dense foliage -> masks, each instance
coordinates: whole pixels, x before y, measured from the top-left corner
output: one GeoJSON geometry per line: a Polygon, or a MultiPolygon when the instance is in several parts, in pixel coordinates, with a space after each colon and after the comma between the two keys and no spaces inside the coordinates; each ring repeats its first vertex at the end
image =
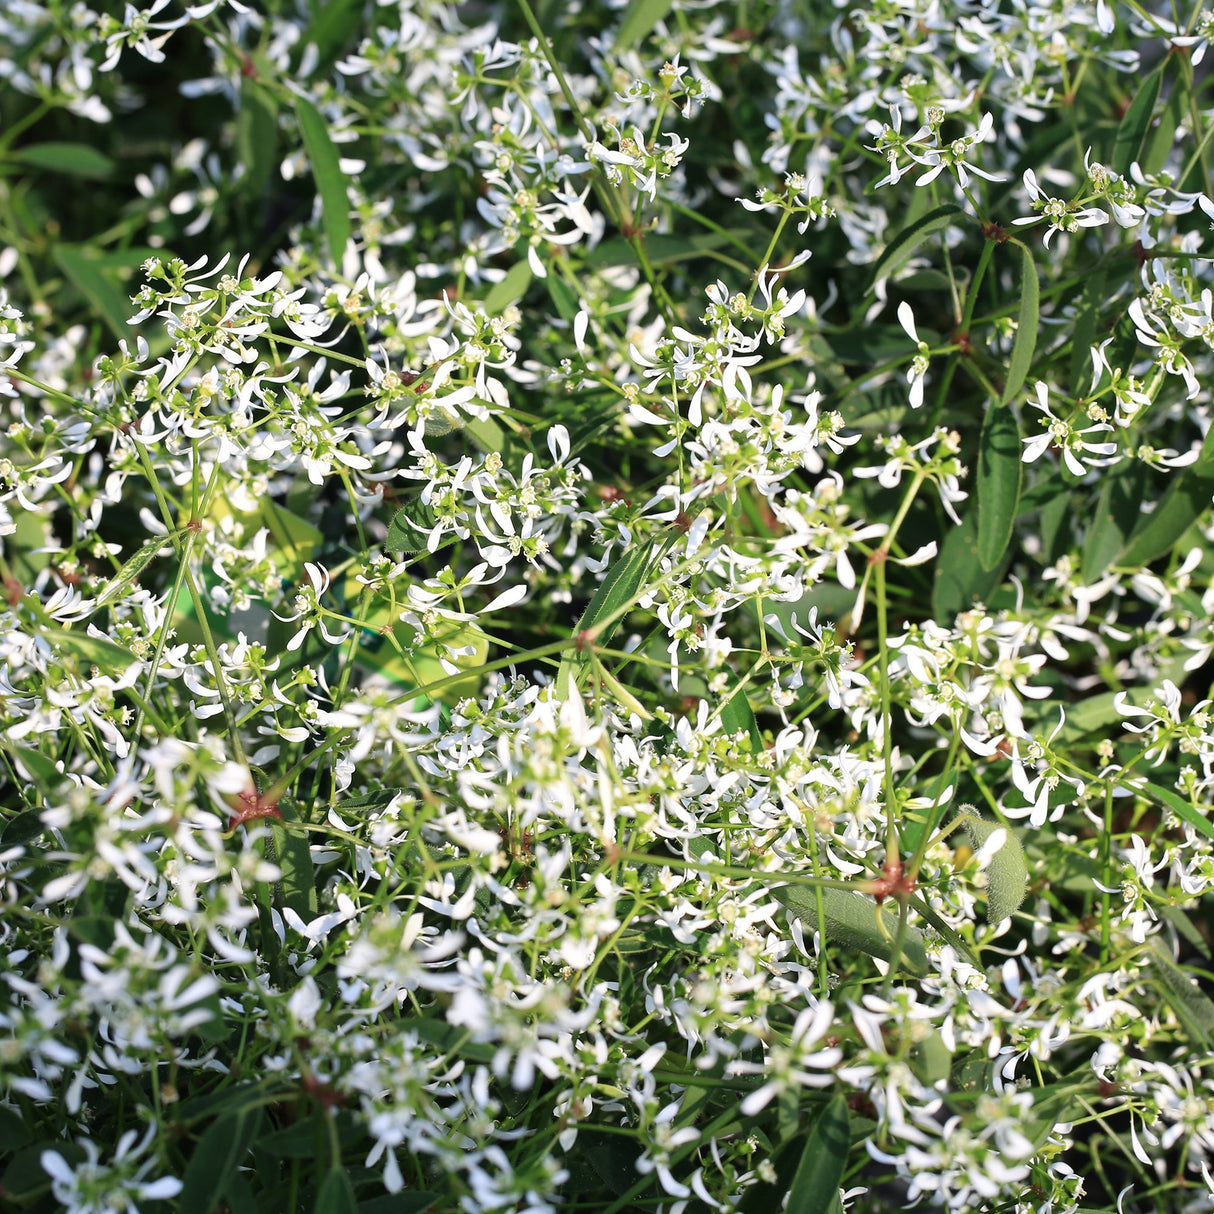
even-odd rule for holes
{"type": "Polygon", "coordinates": [[[100,0],[25,0],[0,6],[0,906],[0,1208],[84,1212],[776,1211],[1178,1212],[1214,1211],[1213,917],[1214,649],[1210,86],[1202,64],[1214,15],[1159,5],[1051,0],[656,0],[447,4],[423,0],[156,0],[145,11],[100,0]]]}

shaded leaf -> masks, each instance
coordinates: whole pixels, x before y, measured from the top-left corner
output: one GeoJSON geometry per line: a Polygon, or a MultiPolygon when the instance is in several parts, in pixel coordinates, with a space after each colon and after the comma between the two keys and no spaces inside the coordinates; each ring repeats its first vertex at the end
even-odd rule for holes
{"type": "Polygon", "coordinates": [[[123,597],[145,568],[158,556],[171,541],[171,536],[156,536],[133,554],[107,582],[105,588],[95,603],[95,610],[105,607],[123,597]]]}
{"type": "Polygon", "coordinates": [[[58,1154],[73,1168],[85,1161],[87,1157],[84,1148],[77,1143],[56,1138],[47,1138],[17,1151],[0,1178],[0,1193],[7,1202],[26,1204],[42,1193],[49,1193],[51,1181],[41,1164],[41,1153],[50,1150],[58,1154]]]}
{"type": "Polygon", "coordinates": [[[988,409],[979,441],[977,484],[977,556],[984,571],[994,570],[1007,550],[1018,511],[1023,474],[1019,425],[1010,407],[1006,405],[993,405],[988,409]]]}
{"type": "Polygon", "coordinates": [[[278,141],[277,100],[273,93],[253,78],[243,77],[241,81],[241,95],[236,124],[236,142],[237,154],[246,171],[242,184],[256,199],[264,194],[272,172],[278,165],[277,145],[278,141]]]}
{"type": "Polygon", "coordinates": [[[486,296],[482,306],[485,312],[492,316],[499,315],[510,305],[522,297],[531,283],[533,272],[526,258],[514,264],[502,279],[492,287],[486,296]]]}
{"type": "Polygon", "coordinates": [[[116,337],[123,338],[127,336],[128,320],[132,313],[130,301],[88,254],[79,247],[57,243],[51,250],[56,264],[105,321],[116,337]]]}
{"type": "Polygon", "coordinates": [[[1133,161],[1140,158],[1140,150],[1151,120],[1161,87],[1163,70],[1162,64],[1145,78],[1117,129],[1109,165],[1119,174],[1125,175],[1133,161]]]}
{"type": "Polygon", "coordinates": [[[839,1207],[839,1189],[847,1161],[850,1145],[849,1115],[845,1096],[840,1092],[835,1095],[815,1120],[790,1189],[784,1214],[830,1214],[839,1207]]]}
{"type": "Polygon", "coordinates": [[[424,1214],[437,1206],[441,1198],[440,1194],[423,1191],[407,1191],[394,1194],[387,1194],[359,1203],[358,1214],[424,1214]]]}
{"type": "Polygon", "coordinates": [[[425,502],[419,494],[408,499],[393,518],[383,545],[388,551],[412,554],[425,550],[430,532],[438,521],[437,514],[429,503],[425,502]]]}
{"type": "Polygon", "coordinates": [[[1127,568],[1138,568],[1168,554],[1193,523],[1210,508],[1214,492],[1214,427],[1207,435],[1198,459],[1194,464],[1172,476],[1167,489],[1154,511],[1142,518],[1116,558],[1116,563],[1127,568]]]}
{"type": "Polygon", "coordinates": [[[364,0],[329,0],[329,2],[314,5],[301,39],[303,45],[313,44],[316,48],[318,57],[313,73],[314,78],[320,78],[327,74],[340,53],[352,42],[359,37],[364,0]]]}
{"type": "Polygon", "coordinates": [[[1084,583],[1092,583],[1103,577],[1127,544],[1127,539],[1140,520],[1145,478],[1145,465],[1136,459],[1124,463],[1104,479],[1084,544],[1080,575],[1084,583]]]}
{"type": "Polygon", "coordinates": [[[346,179],[340,167],[338,152],[330,137],[325,120],[313,103],[302,96],[295,96],[294,105],[304,146],[321,201],[323,227],[334,265],[340,269],[351,230],[346,179]]]}
{"type": "MultiPolygon", "coordinates": [[[[649,574],[673,539],[673,532],[669,529],[656,537],[635,545],[612,564],[575,629],[575,637],[589,634],[595,645],[606,645],[628,608],[641,596],[649,574]]],[[[562,659],[556,682],[558,693],[564,698],[571,694],[573,683],[589,663],[581,654],[569,653],[562,659]]]]}
{"type": "MultiPolygon", "coordinates": [[[[13,759],[19,764],[18,770],[42,792],[46,793],[54,790],[64,778],[52,759],[31,747],[15,743],[6,743],[5,748],[13,759]]],[[[8,841],[8,830],[12,827],[11,822],[5,832],[5,837],[8,841]]]]}
{"type": "MultiPolygon", "coordinates": [[[[1174,73],[1171,82],[1171,89],[1159,119],[1153,130],[1148,128],[1139,159],[1144,172],[1153,175],[1163,171],[1176,144],[1176,133],[1179,127],[1187,121],[1189,108],[1189,88],[1182,76],[1174,73]]],[[[1177,188],[1181,186],[1181,182],[1175,182],[1177,188]]]]}
{"type": "Polygon", "coordinates": [[[277,855],[277,863],[282,873],[280,887],[281,905],[292,908],[306,924],[318,915],[318,901],[308,833],[299,825],[299,816],[294,806],[284,799],[278,807],[284,823],[294,825],[295,829],[279,824],[278,820],[270,819],[277,855]]]}
{"type": "Polygon", "coordinates": [[[327,1173],[318,1191],[314,1208],[317,1214],[355,1214],[358,1207],[353,1186],[345,1170],[339,1166],[333,1166],[327,1173]]]}
{"type": "Polygon", "coordinates": [[[630,0],[615,38],[615,48],[617,52],[628,50],[651,32],[658,22],[668,14],[673,6],[673,0],[630,0]]]}
{"type": "Polygon", "coordinates": [[[59,653],[69,653],[78,659],[96,666],[103,674],[116,675],[127,669],[135,659],[131,652],[111,641],[85,633],[62,629],[41,628],[40,633],[59,653]]]}
{"type": "Polygon", "coordinates": [[[895,235],[879,256],[872,269],[871,284],[892,276],[913,257],[918,247],[935,234],[954,224],[964,217],[965,213],[959,206],[950,203],[935,208],[895,235]]]}
{"type": "Polygon", "coordinates": [[[545,281],[550,296],[559,316],[568,323],[572,323],[576,317],[579,310],[579,300],[573,289],[555,274],[550,272],[545,281]]]}
{"type": "Polygon", "coordinates": [[[117,166],[111,158],[89,144],[70,142],[49,141],[41,143],[29,145],[8,153],[10,159],[31,167],[89,180],[107,180],[114,175],[117,166]]]}
{"type": "Polygon", "coordinates": [[[1003,572],[1011,558],[1007,550],[993,569],[985,570],[979,557],[977,530],[977,510],[971,509],[962,520],[961,526],[951,526],[945,533],[936,562],[932,594],[932,608],[935,619],[948,623],[959,613],[972,607],[976,600],[987,601],[1001,583],[1003,572]]]}
{"type": "Polygon", "coordinates": [[[1004,388],[1003,401],[1008,402],[1019,392],[1024,383],[1031,366],[1036,344],[1039,322],[1039,281],[1032,253],[1028,246],[1017,242],[1012,242],[1019,245],[1021,253],[1021,293],[1016,335],[1014,339],[1004,388]]]}
{"type": "Polygon", "coordinates": [[[214,1122],[202,1136],[189,1159],[183,1180],[183,1188],[179,1200],[179,1214],[214,1214],[229,1181],[257,1138],[263,1114],[261,1107],[252,1107],[224,1115],[214,1122]]]}

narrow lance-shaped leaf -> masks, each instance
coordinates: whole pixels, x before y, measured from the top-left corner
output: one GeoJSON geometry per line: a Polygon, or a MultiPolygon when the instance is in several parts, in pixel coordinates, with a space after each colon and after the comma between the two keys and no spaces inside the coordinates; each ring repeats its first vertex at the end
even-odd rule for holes
{"type": "Polygon", "coordinates": [[[1115,138],[1110,166],[1118,173],[1124,175],[1133,161],[1138,159],[1140,150],[1151,120],[1161,87],[1163,70],[1162,65],[1146,77],[1121,121],[1115,138]]]}
{"type": "Polygon", "coordinates": [[[172,540],[173,535],[155,537],[138,550],[133,556],[126,561],[107,583],[105,589],[95,602],[95,610],[105,607],[124,596],[128,588],[172,540]]]}
{"type": "Polygon", "coordinates": [[[1014,241],[1021,249],[1021,293],[1016,335],[1013,344],[1004,391],[1003,399],[1005,403],[1014,398],[1024,384],[1031,366],[1036,344],[1039,322],[1039,310],[1040,290],[1038,277],[1032,253],[1028,246],[1014,241]]]}
{"type": "Polygon", "coordinates": [[[745,734],[750,753],[757,754],[763,750],[762,738],[753,709],[750,704],[743,687],[738,687],[721,708],[721,722],[723,732],[730,735],[745,734]]]}
{"type": "Polygon", "coordinates": [[[331,139],[324,119],[315,105],[304,97],[297,96],[294,103],[301,135],[321,201],[322,217],[326,238],[335,266],[340,269],[351,230],[346,180],[340,166],[337,150],[331,139]]]}
{"type": "Polygon", "coordinates": [[[891,277],[910,260],[919,246],[930,237],[958,221],[965,213],[956,204],[945,204],[934,209],[895,235],[874,264],[871,281],[874,285],[882,279],[891,277]]]}
{"type": "Polygon", "coordinates": [[[1147,781],[1143,786],[1143,790],[1153,798],[1169,808],[1180,819],[1208,838],[1214,841],[1214,824],[1198,810],[1169,789],[1147,781]]]}
{"type": "Polygon", "coordinates": [[[491,288],[484,301],[483,308],[490,315],[499,315],[510,305],[522,297],[532,281],[533,273],[529,262],[524,258],[513,265],[507,272],[504,277],[491,288]]]}
{"type": "Polygon", "coordinates": [[[91,145],[82,143],[48,141],[17,149],[8,153],[12,159],[29,166],[74,177],[96,180],[106,180],[112,177],[116,170],[115,161],[91,145]]]}
{"type": "Polygon", "coordinates": [[[1167,490],[1155,510],[1140,521],[1140,525],[1130,536],[1115,562],[1127,568],[1139,567],[1170,553],[1174,546],[1199,517],[1209,510],[1214,492],[1214,428],[1210,428],[1197,462],[1173,475],[1167,490]]]}
{"type": "MultiPolygon", "coordinates": [[[[575,629],[575,637],[591,634],[595,644],[606,644],[627,608],[639,598],[649,573],[673,538],[672,532],[668,532],[633,547],[611,566],[575,629]]],[[[559,668],[556,683],[558,692],[563,698],[571,694],[576,677],[587,664],[577,653],[566,655],[559,668]]]]}
{"type": "Polygon", "coordinates": [[[316,1214],[355,1214],[358,1208],[354,1190],[346,1171],[341,1167],[336,1165],[329,1170],[318,1192],[315,1207],[316,1214]]]}
{"type": "MultiPolygon", "coordinates": [[[[826,930],[829,937],[869,955],[888,962],[893,956],[893,944],[898,925],[896,903],[885,902],[880,906],[872,899],[860,893],[841,889],[821,889],[826,930]]],[[[818,890],[803,886],[789,886],[772,890],[772,895],[807,925],[818,924],[818,890]]],[[[917,928],[908,925],[903,934],[900,965],[911,973],[921,976],[929,972],[923,935],[917,928]]]]}
{"type": "Polygon", "coordinates": [[[846,1166],[850,1145],[849,1112],[844,1094],[837,1093],[818,1116],[807,1142],[789,1192],[784,1214],[830,1214],[839,1208],[839,1189],[846,1166]]]}
{"type": "Polygon", "coordinates": [[[180,1214],[212,1214],[230,1179],[256,1139],[263,1114],[261,1107],[236,1111],[221,1117],[208,1128],[189,1157],[178,1207],[180,1214]]]}
{"type": "Polygon", "coordinates": [[[987,918],[990,923],[998,923],[1011,916],[1024,900],[1027,891],[1028,877],[1027,865],[1022,846],[1010,830],[998,823],[981,818],[971,806],[963,806],[960,818],[975,851],[981,850],[998,830],[1005,836],[987,864],[987,918]]]}
{"type": "Polygon", "coordinates": [[[59,267],[107,323],[112,332],[119,338],[125,338],[132,309],[129,300],[90,257],[72,245],[56,244],[51,252],[59,267]]]}
{"type": "Polygon", "coordinates": [[[114,676],[127,669],[136,660],[133,654],[112,641],[85,633],[62,629],[42,628],[40,634],[59,651],[69,653],[78,659],[95,666],[104,674],[114,676]]]}
{"type": "Polygon", "coordinates": [[[1127,545],[1127,539],[1140,519],[1146,481],[1146,468],[1139,460],[1131,460],[1124,463],[1104,479],[1087,531],[1080,571],[1084,583],[1095,582],[1104,575],[1127,545]]]}
{"type": "Polygon", "coordinates": [[[615,48],[617,52],[628,50],[651,32],[658,22],[668,14],[673,6],[673,0],[630,0],[615,39],[615,48]]]}
{"type": "Polygon", "coordinates": [[[1023,470],[1019,427],[1011,406],[992,404],[988,410],[979,441],[977,488],[977,552],[983,569],[990,571],[998,565],[1009,544],[1018,510],[1023,470]]]}
{"type": "Polygon", "coordinates": [[[1157,937],[1150,941],[1152,970],[1168,1003],[1194,1046],[1207,1052],[1214,1037],[1214,1005],[1173,961],[1157,937]]]}
{"type": "Polygon", "coordinates": [[[280,886],[282,904],[294,910],[305,923],[315,918],[318,912],[318,901],[308,833],[302,828],[298,813],[285,799],[279,807],[284,825],[271,820],[277,855],[277,862],[282,874],[280,886]]]}

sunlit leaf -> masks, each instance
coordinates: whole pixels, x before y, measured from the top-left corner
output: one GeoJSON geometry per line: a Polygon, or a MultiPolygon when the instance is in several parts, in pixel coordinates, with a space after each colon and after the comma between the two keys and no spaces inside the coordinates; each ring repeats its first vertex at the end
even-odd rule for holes
{"type": "MultiPolygon", "coordinates": [[[[889,963],[893,955],[893,944],[898,926],[897,903],[888,900],[879,906],[873,899],[857,892],[839,889],[820,890],[823,902],[826,930],[829,938],[889,963]]],[[[818,890],[804,886],[786,886],[772,890],[772,895],[790,911],[800,917],[804,925],[812,929],[818,922],[818,890]]],[[[903,936],[900,965],[914,975],[927,974],[928,966],[923,935],[917,928],[907,925],[903,936]]]]}
{"type": "Polygon", "coordinates": [[[996,831],[1003,832],[1004,838],[987,865],[987,919],[991,924],[999,923],[1013,914],[1023,901],[1027,893],[1028,869],[1023,847],[1011,830],[999,823],[983,819],[971,807],[965,806],[960,815],[963,826],[975,851],[981,849],[996,831]]]}
{"type": "Polygon", "coordinates": [[[327,242],[334,265],[340,269],[351,231],[346,178],[341,169],[337,150],[329,134],[327,124],[316,106],[305,97],[297,95],[293,101],[305,149],[321,201],[322,219],[327,242]]]}

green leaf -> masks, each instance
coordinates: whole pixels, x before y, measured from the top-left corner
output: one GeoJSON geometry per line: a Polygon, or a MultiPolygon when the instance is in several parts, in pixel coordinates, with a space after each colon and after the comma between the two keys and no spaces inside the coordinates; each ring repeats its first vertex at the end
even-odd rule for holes
{"type": "Polygon", "coordinates": [[[126,670],[136,660],[132,653],[111,641],[85,633],[61,629],[41,628],[40,633],[60,654],[67,653],[98,668],[103,674],[114,676],[126,670]]]}
{"type": "MultiPolygon", "coordinates": [[[[44,794],[51,792],[63,781],[64,777],[58,770],[54,761],[35,749],[20,744],[5,742],[5,750],[19,763],[19,771],[24,771],[26,777],[44,794]]],[[[7,829],[4,836],[8,839],[7,829]]]]}
{"type": "Polygon", "coordinates": [[[956,223],[966,215],[962,208],[954,204],[945,204],[930,211],[918,220],[896,234],[880,255],[873,266],[869,290],[870,295],[877,282],[895,275],[913,256],[918,247],[933,235],[956,223]]]}
{"type": "Polygon", "coordinates": [[[976,600],[987,601],[1001,583],[1003,572],[1011,558],[1007,550],[994,569],[987,570],[983,566],[978,552],[977,510],[971,509],[962,520],[961,525],[952,527],[946,532],[937,557],[932,594],[932,611],[938,621],[951,621],[958,613],[970,609],[976,600]]]}
{"type": "Polygon", "coordinates": [[[261,499],[258,513],[273,538],[275,546],[285,558],[285,569],[295,572],[302,572],[304,563],[314,559],[323,544],[324,536],[317,526],[310,521],[280,505],[267,495],[261,499]]]}
{"type": "Polygon", "coordinates": [[[977,480],[977,556],[984,571],[994,570],[1007,550],[1018,510],[1023,474],[1019,425],[1010,407],[1006,405],[992,405],[987,411],[979,441],[977,480]]]}
{"type": "Polygon", "coordinates": [[[158,536],[149,541],[127,560],[106,584],[104,589],[95,602],[94,611],[103,608],[123,597],[129,587],[171,541],[172,536],[158,536]]]}
{"type": "Polygon", "coordinates": [[[1099,344],[1097,329],[1106,299],[1106,271],[1103,267],[1092,269],[1085,277],[1082,295],[1074,321],[1069,370],[1071,382],[1082,383],[1091,376],[1091,349],[1099,344]]]}
{"type": "Polygon", "coordinates": [[[745,693],[745,688],[739,687],[734,691],[721,710],[721,721],[723,733],[730,735],[745,734],[747,740],[742,744],[753,754],[760,754],[763,749],[763,741],[754,712],[745,693]]]}
{"type": "Polygon", "coordinates": [[[1127,539],[1140,519],[1145,480],[1145,466],[1137,459],[1122,464],[1104,479],[1084,544],[1081,566],[1081,579],[1089,584],[1101,579],[1127,545],[1127,539]]]}
{"type": "Polygon", "coordinates": [[[28,1144],[33,1130],[16,1109],[0,1107],[0,1143],[4,1144],[2,1150],[6,1153],[11,1153],[28,1144]]]}
{"type": "Polygon", "coordinates": [[[314,1157],[316,1149],[316,1131],[310,1120],[305,1119],[275,1131],[263,1135],[257,1140],[257,1150],[278,1158],[305,1158],[314,1157]]]}
{"type": "Polygon", "coordinates": [[[1003,395],[1005,403],[1015,397],[1023,385],[1030,369],[1035,349],[1039,324],[1039,281],[1032,253],[1028,246],[1014,241],[1021,249],[1021,293],[1016,336],[1013,343],[1003,395]]]}
{"type": "Polygon", "coordinates": [[[839,1207],[839,1191],[850,1147],[849,1115],[846,1100],[842,1093],[837,1093],[817,1118],[807,1141],[789,1193],[785,1214],[830,1214],[839,1207]]]}
{"type": "Polygon", "coordinates": [[[1142,790],[1167,807],[1181,820],[1187,823],[1209,839],[1214,840],[1214,823],[1201,812],[1171,790],[1154,783],[1146,782],[1141,786],[1142,790]]]}
{"type": "Polygon", "coordinates": [[[513,265],[503,278],[491,288],[482,305],[485,312],[492,316],[500,315],[508,306],[522,297],[531,283],[533,274],[529,262],[524,258],[513,265]]]}
{"type": "Polygon", "coordinates": [[[306,924],[318,915],[318,901],[308,833],[299,825],[299,815],[295,808],[284,799],[279,806],[283,821],[296,827],[291,829],[270,818],[277,855],[276,860],[282,874],[280,885],[281,904],[294,910],[306,924]]]}
{"type": "Polygon", "coordinates": [[[388,551],[412,554],[426,550],[428,534],[437,522],[437,515],[433,508],[418,495],[408,499],[403,507],[394,515],[383,545],[388,551]]]}
{"type": "MultiPolygon", "coordinates": [[[[1173,74],[1170,91],[1158,122],[1153,130],[1148,130],[1141,152],[1140,160],[1143,171],[1150,176],[1164,169],[1176,143],[1176,132],[1188,119],[1190,97],[1188,86],[1182,77],[1173,74]]],[[[1180,189],[1181,183],[1175,182],[1176,187],[1180,189]]]]}
{"type": "Polygon", "coordinates": [[[1171,552],[1174,546],[1197,519],[1209,510],[1214,492],[1214,427],[1207,436],[1197,461],[1171,478],[1168,488],[1153,512],[1142,518],[1116,559],[1118,565],[1128,568],[1139,568],[1171,552]]]}
{"type": "Polygon", "coordinates": [[[1122,119],[1117,131],[1110,160],[1110,166],[1119,174],[1125,176],[1132,162],[1140,158],[1140,150],[1153,115],[1155,105],[1161,89],[1163,70],[1162,64],[1146,77],[1122,119]]]}
{"type": "Polygon", "coordinates": [[[572,324],[580,309],[579,299],[573,289],[554,273],[549,273],[545,281],[550,296],[559,316],[568,323],[572,324]]]}
{"type": "MultiPolygon", "coordinates": [[[[730,243],[730,235],[717,232],[698,232],[689,236],[654,233],[645,236],[645,251],[651,266],[663,266],[676,264],[704,256],[730,243]]],[[[593,268],[608,266],[631,266],[636,264],[637,258],[633,246],[622,237],[614,237],[598,244],[586,259],[587,266],[593,268]]]]}
{"type": "Polygon", "coordinates": [[[980,850],[997,830],[1004,833],[1004,841],[995,852],[987,867],[987,918],[990,923],[997,924],[1010,917],[1023,901],[1027,892],[1028,878],[1027,862],[1020,842],[1010,829],[997,822],[984,819],[970,806],[963,806],[960,815],[963,826],[975,851],[980,850]]]}
{"type": "MultiPolygon", "coordinates": [[[[888,901],[879,906],[874,900],[860,893],[839,889],[821,889],[827,936],[887,963],[891,958],[898,921],[896,905],[888,901]]],[[[805,886],[788,886],[771,890],[772,895],[811,928],[818,923],[818,890],[805,886]]],[[[923,935],[917,928],[908,925],[903,936],[900,965],[915,976],[925,975],[929,970],[923,935]]]]}
{"type": "MultiPolygon", "coordinates": [[[[612,564],[575,629],[575,638],[588,634],[595,645],[606,645],[628,608],[640,597],[649,574],[673,539],[673,531],[668,529],[655,537],[634,546],[612,564]]],[[[570,653],[563,658],[559,668],[556,683],[558,694],[565,698],[572,694],[573,685],[588,664],[587,659],[576,653],[570,653]]]]}
{"type": "Polygon", "coordinates": [[[939,1032],[933,1029],[915,1043],[909,1059],[910,1065],[919,1079],[929,1086],[935,1086],[938,1082],[949,1079],[954,1056],[949,1050],[939,1032]]]}
{"type": "Polygon", "coordinates": [[[316,1214],[355,1214],[358,1208],[353,1186],[345,1170],[339,1166],[334,1166],[328,1172],[317,1194],[315,1205],[316,1214]]]}
{"type": "Polygon", "coordinates": [[[329,2],[315,5],[301,40],[303,45],[315,44],[318,54],[318,60],[314,72],[314,78],[325,76],[341,52],[361,35],[364,0],[329,0],[329,2]]]}
{"type": "Polygon", "coordinates": [[[67,277],[105,321],[116,337],[125,339],[128,335],[128,320],[132,313],[130,301],[113,283],[90,256],[79,246],[56,244],[52,251],[55,262],[67,277]]]}
{"type": "Polygon", "coordinates": [[[213,1214],[219,1204],[228,1182],[257,1139],[263,1114],[261,1107],[251,1107],[220,1117],[204,1133],[190,1156],[183,1180],[183,1189],[179,1199],[178,1214],[213,1214]]]}
{"type": "Polygon", "coordinates": [[[324,230],[334,266],[340,270],[351,230],[346,179],[340,167],[338,152],[330,137],[325,120],[312,102],[301,96],[295,96],[294,105],[305,149],[320,197],[324,230]]]}
{"type": "Polygon", "coordinates": [[[24,1205],[30,1203],[38,1194],[49,1193],[51,1185],[50,1176],[42,1169],[41,1156],[44,1151],[50,1150],[56,1152],[73,1168],[83,1163],[87,1158],[84,1148],[77,1143],[60,1139],[46,1138],[17,1151],[0,1178],[0,1191],[7,1206],[10,1202],[24,1205]]]}
{"type": "Polygon", "coordinates": [[[1195,1046],[1207,1052],[1214,1041],[1214,1005],[1173,961],[1157,936],[1149,941],[1151,969],[1158,982],[1166,1000],[1195,1046]]]}
{"type": "Polygon", "coordinates": [[[359,1203],[358,1208],[359,1214],[423,1214],[434,1209],[441,1199],[441,1194],[418,1190],[384,1195],[359,1203]]]}
{"type": "Polygon", "coordinates": [[[246,77],[241,79],[241,95],[236,124],[236,145],[237,157],[246,170],[241,186],[259,200],[265,193],[272,172],[278,165],[278,104],[275,95],[255,79],[246,77]]]}
{"type": "Polygon", "coordinates": [[[627,51],[650,33],[656,25],[660,21],[669,13],[673,6],[673,0],[630,0],[615,38],[615,48],[617,52],[627,51]]]}
{"type": "Polygon", "coordinates": [[[117,166],[112,159],[89,144],[69,142],[49,141],[23,147],[9,153],[9,158],[30,167],[89,180],[106,180],[114,176],[117,166]]]}

